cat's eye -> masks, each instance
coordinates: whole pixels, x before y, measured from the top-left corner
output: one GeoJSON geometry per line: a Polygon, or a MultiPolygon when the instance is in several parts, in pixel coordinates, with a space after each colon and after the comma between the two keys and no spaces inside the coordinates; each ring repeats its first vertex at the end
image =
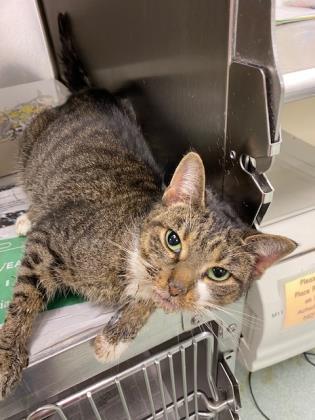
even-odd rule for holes
{"type": "Polygon", "coordinates": [[[176,253],[178,253],[181,251],[181,247],[182,247],[180,239],[177,233],[172,230],[168,230],[166,233],[166,241],[167,247],[171,250],[176,253]]]}
{"type": "Polygon", "coordinates": [[[227,280],[230,276],[230,272],[227,270],[221,267],[212,267],[207,271],[207,275],[209,279],[216,281],[223,281],[227,280]]]}

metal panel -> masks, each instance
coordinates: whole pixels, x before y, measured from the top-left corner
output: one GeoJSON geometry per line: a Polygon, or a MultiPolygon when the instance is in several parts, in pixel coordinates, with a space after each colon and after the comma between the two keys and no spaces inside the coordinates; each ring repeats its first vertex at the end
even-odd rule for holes
{"type": "Polygon", "coordinates": [[[268,91],[268,102],[270,110],[271,141],[276,142],[279,138],[279,119],[280,105],[282,97],[282,90],[281,81],[277,69],[274,40],[275,36],[275,18],[274,14],[275,10],[275,0],[238,0],[237,27],[237,33],[235,45],[235,60],[250,63],[263,68],[266,76],[268,91]]]}
{"type": "Polygon", "coordinates": [[[254,221],[260,222],[272,199],[273,189],[263,173],[268,170],[271,164],[273,154],[278,152],[279,143],[272,143],[267,98],[267,90],[265,73],[262,69],[251,65],[235,62],[231,64],[230,73],[227,136],[224,194],[232,200],[237,211],[250,223],[254,221]]]}
{"type": "Polygon", "coordinates": [[[227,125],[227,141],[225,159],[224,193],[234,204],[239,214],[249,223],[260,223],[267,210],[272,199],[273,189],[264,174],[269,168],[272,162],[272,157],[280,151],[279,119],[280,103],[282,97],[282,87],[276,65],[274,50],[273,34],[274,24],[274,1],[239,0],[237,4],[235,23],[235,34],[229,78],[227,125]]]}
{"type": "Polygon", "coordinates": [[[221,188],[223,156],[225,138],[226,83],[227,75],[230,1],[226,0],[135,0],[128,2],[121,0],[94,0],[87,2],[83,0],[62,0],[48,1],[41,1],[56,55],[60,52],[57,28],[57,13],[67,11],[71,17],[74,32],[80,54],[84,59],[88,72],[98,86],[104,86],[114,91],[127,88],[133,97],[139,119],[159,161],[171,171],[184,153],[193,148],[202,155],[213,183],[221,188]]]}

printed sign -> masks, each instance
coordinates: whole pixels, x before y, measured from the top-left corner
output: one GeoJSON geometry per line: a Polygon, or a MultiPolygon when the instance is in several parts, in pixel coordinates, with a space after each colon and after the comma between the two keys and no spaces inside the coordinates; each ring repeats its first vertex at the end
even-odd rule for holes
{"type": "Polygon", "coordinates": [[[315,272],[292,281],[285,283],[284,287],[285,297],[285,306],[286,310],[284,324],[285,327],[293,326],[311,320],[315,320],[315,272]]]}

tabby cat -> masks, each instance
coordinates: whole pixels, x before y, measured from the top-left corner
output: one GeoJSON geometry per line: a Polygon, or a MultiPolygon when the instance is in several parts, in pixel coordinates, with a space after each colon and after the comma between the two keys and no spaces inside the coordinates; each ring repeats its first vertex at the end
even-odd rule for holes
{"type": "Polygon", "coordinates": [[[205,190],[205,173],[202,161],[197,153],[189,152],[180,162],[167,188],[163,187],[163,178],[137,123],[131,105],[102,89],[92,89],[73,48],[68,19],[60,14],[59,19],[66,79],[71,90],[76,90],[62,106],[45,111],[35,118],[25,132],[21,145],[22,180],[31,205],[26,215],[21,216],[17,223],[18,232],[27,234],[25,253],[19,270],[12,300],[9,306],[5,323],[0,332],[0,395],[4,398],[20,379],[22,370],[28,363],[27,346],[34,320],[56,293],[70,290],[83,296],[90,301],[118,307],[117,312],[96,338],[94,344],[97,360],[104,362],[118,358],[136,336],[156,307],[169,312],[185,310],[197,312],[212,305],[224,305],[235,301],[245,292],[252,281],[260,276],[266,268],[295,249],[296,243],[284,237],[262,234],[244,225],[226,204],[217,199],[210,189],[205,190]]]}

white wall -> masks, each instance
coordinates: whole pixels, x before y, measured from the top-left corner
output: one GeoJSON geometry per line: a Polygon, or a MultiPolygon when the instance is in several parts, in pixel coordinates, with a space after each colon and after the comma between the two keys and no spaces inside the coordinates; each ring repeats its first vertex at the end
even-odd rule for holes
{"type": "Polygon", "coordinates": [[[49,79],[53,78],[53,70],[49,58],[48,51],[43,34],[39,17],[37,12],[35,0],[0,0],[0,88],[45,79],[49,79]]]}

